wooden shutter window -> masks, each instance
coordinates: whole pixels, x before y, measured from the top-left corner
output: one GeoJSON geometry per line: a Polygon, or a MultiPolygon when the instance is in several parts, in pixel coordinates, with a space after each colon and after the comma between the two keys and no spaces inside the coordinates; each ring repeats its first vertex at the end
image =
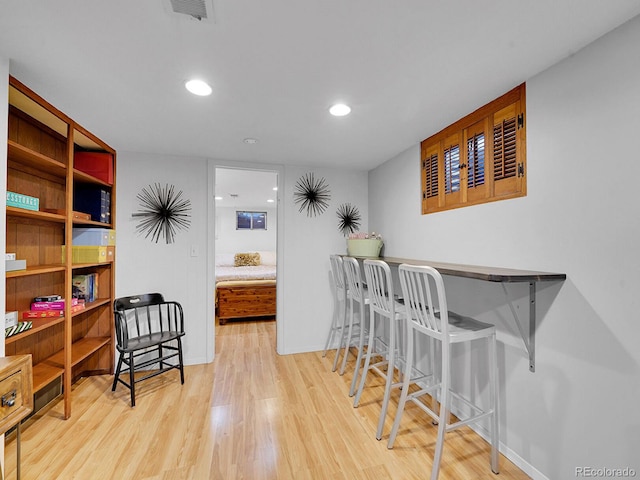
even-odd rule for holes
{"type": "Polygon", "coordinates": [[[494,183],[492,195],[494,199],[526,195],[526,184],[524,180],[524,159],[526,154],[525,150],[524,129],[524,113],[521,106],[522,101],[516,101],[493,113],[493,120],[493,177],[494,183]]]}
{"type": "Polygon", "coordinates": [[[498,180],[515,176],[517,164],[516,153],[516,117],[501,120],[498,124],[494,124],[494,179],[498,180]]]}
{"type": "Polygon", "coordinates": [[[523,83],[421,142],[422,214],[431,213],[510,198],[526,196],[526,130],[525,125],[526,87],[523,83]]]}
{"type": "Polygon", "coordinates": [[[423,163],[423,170],[425,177],[425,186],[423,194],[424,199],[438,196],[438,154],[432,154],[425,159],[423,163]]]}
{"type": "Polygon", "coordinates": [[[421,149],[422,165],[422,189],[423,193],[422,208],[423,213],[437,211],[440,207],[444,190],[441,187],[443,180],[443,170],[441,166],[442,158],[442,151],[439,143],[430,147],[421,149]]]}

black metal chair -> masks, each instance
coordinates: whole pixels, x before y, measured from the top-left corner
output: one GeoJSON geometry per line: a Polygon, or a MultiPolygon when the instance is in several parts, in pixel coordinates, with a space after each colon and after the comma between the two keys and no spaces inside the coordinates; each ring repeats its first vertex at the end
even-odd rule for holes
{"type": "Polygon", "coordinates": [[[131,406],[135,407],[135,384],[174,369],[180,370],[181,385],[184,383],[183,356],[181,338],[185,335],[184,328],[183,311],[181,305],[174,301],[165,301],[161,293],[151,293],[119,298],[114,301],[114,313],[116,336],[116,348],[120,352],[112,388],[114,392],[119,381],[131,391],[131,406]],[[119,376],[128,374],[128,383],[119,376]],[[134,373],[139,371],[147,372],[136,377],[134,373]],[[153,364],[159,364],[159,368],[150,369],[153,364]],[[178,361],[167,362],[176,357],[178,361]],[[123,363],[128,367],[123,370],[123,363]]]}

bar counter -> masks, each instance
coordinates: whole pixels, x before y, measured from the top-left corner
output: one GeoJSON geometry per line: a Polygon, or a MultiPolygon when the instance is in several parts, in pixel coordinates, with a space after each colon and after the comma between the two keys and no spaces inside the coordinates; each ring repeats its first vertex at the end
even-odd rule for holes
{"type": "MultiPolygon", "coordinates": [[[[453,276],[498,283],[529,283],[529,309],[528,328],[524,330],[515,311],[510,304],[511,311],[529,356],[529,370],[535,373],[535,341],[536,319],[536,283],[544,281],[566,281],[566,274],[506,268],[447,263],[434,261],[401,258],[395,257],[379,257],[375,259],[384,261],[393,269],[404,263],[412,265],[424,265],[433,267],[443,275],[453,276]]],[[[355,257],[361,262],[368,257],[355,257]]]]}

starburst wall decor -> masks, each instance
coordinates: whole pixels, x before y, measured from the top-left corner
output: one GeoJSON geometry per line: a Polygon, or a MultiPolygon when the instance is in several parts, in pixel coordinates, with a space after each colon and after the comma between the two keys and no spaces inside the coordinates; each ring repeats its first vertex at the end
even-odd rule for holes
{"type": "Polygon", "coordinates": [[[317,180],[313,173],[308,173],[299,179],[295,186],[294,197],[294,202],[300,205],[299,213],[306,209],[307,216],[315,216],[323,213],[329,205],[329,201],[331,197],[329,188],[324,178],[317,180]]]}
{"type": "Polygon", "coordinates": [[[162,235],[167,244],[173,243],[177,230],[188,230],[191,222],[190,217],[191,204],[190,200],[182,198],[183,191],[175,192],[175,186],[167,184],[163,187],[157,183],[144,188],[137,196],[142,210],[132,215],[141,219],[136,227],[136,232],[145,234],[145,238],[150,238],[157,243],[162,235]]]}
{"type": "Polygon", "coordinates": [[[358,231],[360,227],[361,217],[359,210],[354,206],[349,203],[341,204],[337,211],[337,216],[340,218],[338,227],[345,237],[352,233],[358,231]]]}

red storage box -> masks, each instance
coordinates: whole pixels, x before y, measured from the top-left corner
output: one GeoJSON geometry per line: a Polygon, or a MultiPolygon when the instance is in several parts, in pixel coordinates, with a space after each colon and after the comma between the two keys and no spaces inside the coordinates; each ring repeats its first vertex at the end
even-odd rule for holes
{"type": "Polygon", "coordinates": [[[76,152],[74,156],[74,168],[97,178],[112,186],[113,183],[113,155],[108,153],[96,152],[76,152]]]}

